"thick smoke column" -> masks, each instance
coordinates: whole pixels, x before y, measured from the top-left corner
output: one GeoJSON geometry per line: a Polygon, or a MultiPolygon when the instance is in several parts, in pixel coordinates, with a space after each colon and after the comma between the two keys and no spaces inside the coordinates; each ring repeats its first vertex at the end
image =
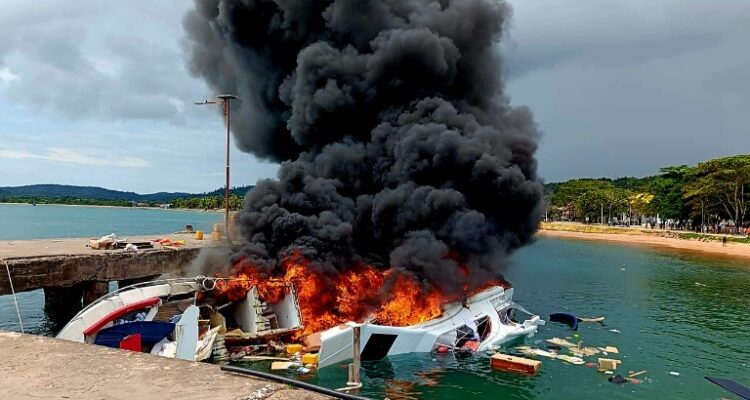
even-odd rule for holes
{"type": "Polygon", "coordinates": [[[508,4],[498,0],[200,0],[184,20],[193,73],[204,78],[216,93],[236,93],[243,99],[235,113],[234,135],[239,148],[262,157],[283,162],[277,180],[262,180],[248,195],[239,218],[241,231],[249,242],[240,255],[271,270],[290,251],[298,251],[314,260],[315,266],[331,274],[363,261],[406,270],[447,292],[460,290],[466,275],[471,285],[499,276],[508,254],[531,239],[538,222],[542,186],[536,174],[535,152],[539,133],[530,111],[524,107],[512,107],[503,92],[502,63],[497,46],[511,13],[508,4]]]}

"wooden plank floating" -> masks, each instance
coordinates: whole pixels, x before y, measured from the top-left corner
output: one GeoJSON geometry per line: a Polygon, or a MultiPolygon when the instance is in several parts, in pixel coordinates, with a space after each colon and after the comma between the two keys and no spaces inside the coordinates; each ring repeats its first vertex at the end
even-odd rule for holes
{"type": "Polygon", "coordinates": [[[541,361],[522,358],[500,353],[491,356],[491,368],[497,370],[519,373],[529,374],[533,375],[538,373],[542,363],[541,361]]]}
{"type": "Polygon", "coordinates": [[[599,358],[598,361],[598,367],[599,371],[613,371],[617,369],[618,367],[622,362],[621,360],[604,358],[599,358]]]}

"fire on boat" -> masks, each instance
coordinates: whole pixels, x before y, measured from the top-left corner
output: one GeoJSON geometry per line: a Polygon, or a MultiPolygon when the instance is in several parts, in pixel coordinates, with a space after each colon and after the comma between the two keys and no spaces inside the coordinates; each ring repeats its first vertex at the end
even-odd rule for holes
{"type": "MultiPolygon", "coordinates": [[[[104,296],[81,311],[64,327],[57,337],[78,342],[108,346],[194,361],[226,358],[228,352],[242,355],[267,354],[272,351],[311,353],[319,369],[353,358],[353,331],[351,322],[357,322],[361,329],[359,350],[362,360],[377,360],[389,356],[413,352],[454,352],[464,354],[487,350],[519,337],[532,335],[546,322],[512,301],[513,288],[501,285],[491,285],[462,298],[452,299],[433,293],[421,293],[413,280],[369,270],[374,275],[364,275],[372,285],[384,284],[377,277],[383,278],[391,294],[380,305],[361,290],[354,297],[361,303],[339,304],[337,309],[324,310],[312,303],[310,290],[319,290],[314,285],[319,276],[306,275],[303,280],[271,278],[261,282],[247,276],[235,278],[202,277],[164,280],[129,286],[104,296]],[[519,314],[526,314],[527,318],[519,320],[519,314]],[[304,343],[296,347],[283,344],[304,343]],[[361,318],[344,320],[348,316],[361,318]]],[[[314,292],[316,296],[334,295],[336,299],[343,300],[336,287],[314,292]]],[[[290,276],[297,276],[302,271],[293,271],[290,276]]]]}

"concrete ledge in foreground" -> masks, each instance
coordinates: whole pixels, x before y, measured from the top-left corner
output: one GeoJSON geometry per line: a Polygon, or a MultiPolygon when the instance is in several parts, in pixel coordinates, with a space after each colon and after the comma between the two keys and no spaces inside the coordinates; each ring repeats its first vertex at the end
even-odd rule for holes
{"type": "Polygon", "coordinates": [[[164,358],[152,355],[77,343],[45,337],[6,332],[0,332],[0,396],[4,399],[137,399],[141,400],[154,399],[213,399],[267,399],[272,400],[295,399],[324,399],[325,397],[309,392],[291,389],[286,385],[233,375],[220,371],[218,366],[164,358]]]}

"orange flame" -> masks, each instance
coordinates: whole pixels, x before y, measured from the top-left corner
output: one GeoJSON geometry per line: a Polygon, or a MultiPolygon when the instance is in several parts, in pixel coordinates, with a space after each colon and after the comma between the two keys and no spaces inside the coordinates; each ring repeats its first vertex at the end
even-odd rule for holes
{"type": "MultiPolygon", "coordinates": [[[[425,288],[416,278],[394,269],[383,271],[369,265],[362,264],[334,274],[326,274],[309,267],[311,261],[296,253],[282,261],[281,269],[284,276],[273,277],[263,273],[255,265],[242,261],[235,265],[236,279],[218,282],[212,296],[220,300],[241,301],[252,287],[256,287],[262,300],[272,304],[278,302],[285,296],[289,284],[294,285],[304,327],[298,338],[322,331],[350,321],[361,322],[368,320],[378,324],[392,326],[407,326],[422,323],[440,316],[442,312],[442,304],[457,300],[459,296],[449,296],[432,287],[425,288]]],[[[492,286],[507,284],[500,281],[493,281],[476,290],[472,294],[492,286]]]]}

